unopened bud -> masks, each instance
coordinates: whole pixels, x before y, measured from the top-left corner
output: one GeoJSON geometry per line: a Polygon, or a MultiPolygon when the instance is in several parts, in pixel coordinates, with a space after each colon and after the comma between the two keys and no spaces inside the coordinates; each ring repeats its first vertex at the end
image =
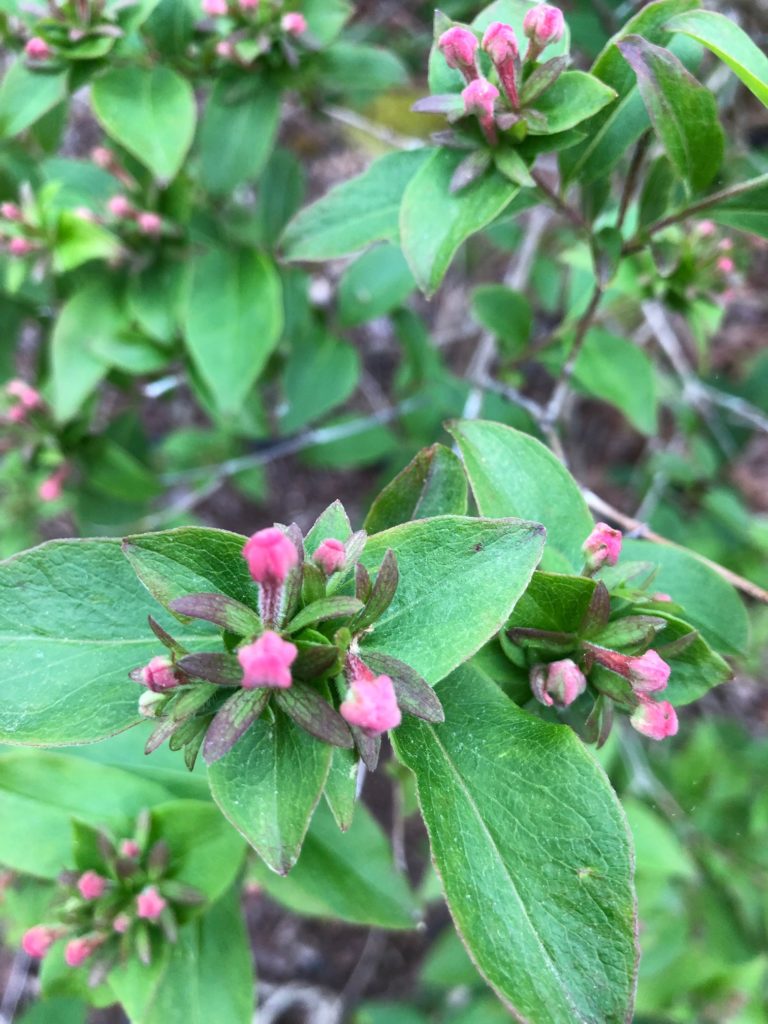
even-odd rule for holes
{"type": "Polygon", "coordinates": [[[0,204],[0,214],[4,219],[17,222],[23,220],[23,214],[21,208],[16,204],[12,202],[4,202],[0,204]]]}
{"type": "Polygon", "coordinates": [[[22,237],[15,237],[10,239],[8,246],[8,250],[11,255],[18,257],[26,256],[34,250],[34,244],[27,239],[22,237]]]}
{"type": "Polygon", "coordinates": [[[724,274],[732,274],[735,268],[735,262],[729,257],[721,257],[717,262],[717,267],[720,272],[724,274]]]}
{"type": "Polygon", "coordinates": [[[62,930],[41,924],[29,928],[22,937],[22,947],[25,953],[32,958],[41,959],[46,955],[54,941],[61,936],[62,930]]]}
{"type": "Polygon", "coordinates": [[[38,391],[24,381],[19,379],[15,379],[8,382],[5,389],[7,394],[18,399],[25,408],[32,409],[40,407],[43,403],[42,399],[38,391]]]}
{"type": "Polygon", "coordinates": [[[82,937],[73,939],[68,942],[65,949],[65,960],[68,966],[75,968],[79,966],[87,960],[104,940],[103,937],[82,937]]]}
{"type": "Polygon", "coordinates": [[[630,723],[632,727],[642,734],[654,740],[661,740],[676,735],[678,731],[678,719],[674,707],[667,701],[659,702],[643,699],[630,717],[630,723]]]}
{"type": "Polygon", "coordinates": [[[359,728],[368,735],[374,736],[396,727],[401,723],[402,718],[391,678],[384,674],[376,676],[357,655],[348,654],[345,666],[345,671],[349,687],[346,697],[338,710],[348,723],[359,728]]]}
{"type": "Polygon", "coordinates": [[[262,687],[289,688],[292,684],[290,667],[298,655],[298,650],[295,645],[284,640],[275,632],[267,631],[253,643],[240,648],[238,652],[238,659],[244,671],[242,686],[247,689],[262,687]]]}
{"type": "Polygon", "coordinates": [[[66,479],[68,472],[68,468],[65,463],[49,477],[40,484],[38,488],[38,495],[41,501],[46,502],[52,502],[58,500],[61,496],[63,489],[63,485],[66,479]]]}
{"type": "Polygon", "coordinates": [[[272,527],[259,531],[252,535],[243,547],[243,554],[253,578],[258,584],[279,585],[283,583],[291,569],[298,564],[298,553],[295,546],[282,530],[276,527],[272,527]]]}
{"type": "Polygon", "coordinates": [[[99,899],[105,892],[107,885],[107,880],[94,871],[86,871],[79,879],[77,883],[77,887],[84,900],[91,901],[99,899]]]}
{"type": "Polygon", "coordinates": [[[586,678],[576,663],[569,658],[544,665],[536,666],[531,674],[531,687],[534,695],[538,701],[546,706],[554,706],[564,708],[570,705],[585,691],[587,684],[586,678]]]}
{"type": "Polygon", "coordinates": [[[141,680],[148,689],[156,693],[161,693],[180,685],[176,674],[173,663],[170,659],[164,656],[155,656],[141,671],[141,680]]]}
{"type": "Polygon", "coordinates": [[[148,690],[141,694],[138,703],[138,708],[139,714],[143,717],[151,719],[157,718],[163,706],[165,705],[167,698],[161,693],[148,690]]]}
{"type": "Polygon", "coordinates": [[[454,26],[442,34],[438,41],[438,47],[441,51],[449,67],[459,70],[464,76],[468,83],[478,78],[479,74],[477,67],[476,55],[479,44],[477,38],[473,32],[461,26],[454,26]]]}
{"type": "Polygon", "coordinates": [[[158,919],[167,905],[167,901],[164,899],[155,886],[149,886],[139,893],[136,899],[137,913],[138,917],[148,920],[154,921],[158,919]]]}
{"type": "Polygon", "coordinates": [[[666,688],[671,674],[671,668],[653,649],[640,656],[630,656],[591,644],[584,644],[598,664],[614,672],[628,680],[635,692],[639,694],[646,694],[660,691],[666,688]]]}
{"type": "Polygon", "coordinates": [[[223,59],[232,60],[235,55],[235,49],[233,44],[228,40],[222,40],[217,43],[215,48],[217,55],[223,59]]]}
{"type": "Polygon", "coordinates": [[[228,13],[228,5],[227,0],[202,0],[201,7],[205,14],[212,17],[221,16],[226,16],[228,13]]]}
{"type": "Polygon", "coordinates": [[[462,93],[466,114],[475,114],[478,118],[484,133],[489,142],[493,145],[497,140],[494,118],[495,103],[499,96],[499,91],[491,82],[484,78],[477,78],[466,86],[462,93]]]}
{"type": "Polygon", "coordinates": [[[124,219],[133,217],[135,212],[133,205],[127,197],[123,195],[116,195],[109,199],[107,206],[110,213],[119,218],[124,219]]]}
{"type": "Polygon", "coordinates": [[[518,79],[518,69],[519,47],[516,35],[512,27],[504,23],[498,21],[490,24],[483,37],[482,44],[483,48],[489,55],[497,71],[504,91],[513,109],[517,109],[519,105],[518,79]]]}
{"type": "Polygon", "coordinates": [[[562,11],[555,7],[547,4],[540,4],[528,11],[524,18],[523,29],[530,42],[526,59],[535,60],[544,48],[561,40],[565,29],[565,23],[562,11]]]}
{"type": "Polygon", "coordinates": [[[97,166],[103,169],[108,169],[113,165],[114,157],[112,151],[105,147],[99,146],[93,148],[90,153],[91,159],[97,166]]]}
{"type": "Polygon", "coordinates": [[[43,38],[35,36],[29,39],[25,46],[25,52],[26,56],[33,60],[42,61],[49,59],[52,55],[53,51],[43,38]]]}
{"type": "Polygon", "coordinates": [[[619,558],[622,545],[622,533],[604,523],[598,523],[582,545],[582,550],[586,558],[586,567],[590,572],[594,572],[605,566],[615,566],[619,558]]]}
{"type": "Polygon", "coordinates": [[[281,17],[281,26],[283,31],[291,35],[297,36],[302,34],[307,31],[308,24],[305,17],[301,13],[295,12],[288,12],[281,17]]]}
{"type": "Polygon", "coordinates": [[[130,928],[131,922],[131,917],[127,914],[123,913],[116,916],[113,921],[112,926],[114,931],[119,934],[124,934],[130,928]]]}
{"type": "Polygon", "coordinates": [[[136,218],[136,222],[139,229],[144,235],[153,236],[160,234],[162,230],[162,219],[157,213],[150,211],[141,211],[136,218]]]}
{"type": "Polygon", "coordinates": [[[127,858],[137,858],[140,854],[140,846],[135,840],[129,839],[124,839],[120,845],[120,855],[127,858]]]}
{"type": "Polygon", "coordinates": [[[346,559],[346,551],[344,543],[334,538],[328,538],[319,545],[313,556],[313,560],[321,567],[327,576],[329,576],[338,571],[343,567],[346,559]]]}

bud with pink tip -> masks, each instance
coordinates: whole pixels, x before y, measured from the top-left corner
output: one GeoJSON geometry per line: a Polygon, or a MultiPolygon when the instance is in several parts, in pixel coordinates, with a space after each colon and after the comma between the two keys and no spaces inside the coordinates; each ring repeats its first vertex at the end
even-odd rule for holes
{"type": "Polygon", "coordinates": [[[157,213],[150,211],[141,211],[136,218],[137,226],[142,233],[149,236],[156,236],[162,232],[162,219],[157,213]]]}
{"type": "Polygon", "coordinates": [[[329,576],[340,570],[343,566],[346,558],[346,551],[344,543],[337,539],[332,538],[328,538],[319,545],[313,556],[314,561],[321,567],[327,576],[329,576]]]}
{"type": "Polygon", "coordinates": [[[640,656],[628,656],[609,649],[586,643],[585,647],[592,655],[596,663],[622,676],[629,681],[634,691],[640,694],[646,694],[660,691],[666,688],[671,674],[671,668],[653,649],[640,656]]]}
{"type": "Polygon", "coordinates": [[[656,702],[646,699],[641,699],[639,705],[632,714],[629,721],[632,727],[642,734],[654,740],[662,740],[677,734],[679,723],[674,707],[668,701],[656,702]]]}
{"type": "Polygon", "coordinates": [[[283,583],[291,569],[298,564],[298,553],[295,546],[282,530],[276,527],[270,527],[254,533],[243,546],[243,555],[246,560],[253,579],[260,584],[278,585],[283,583]]]}
{"type": "Polygon", "coordinates": [[[77,883],[77,887],[84,900],[93,901],[99,899],[106,892],[107,880],[101,876],[97,872],[90,870],[81,875],[77,883]]]}
{"type": "Polygon", "coordinates": [[[49,477],[40,484],[38,488],[38,495],[41,501],[48,503],[58,500],[61,497],[64,483],[68,474],[68,468],[65,463],[49,477]]]}
{"type": "Polygon", "coordinates": [[[721,257],[717,262],[717,267],[720,272],[724,274],[731,274],[735,269],[735,262],[729,257],[721,257]]]}
{"type": "Polygon", "coordinates": [[[140,846],[134,839],[124,839],[120,845],[120,855],[126,858],[137,858],[140,854],[140,846]]]}
{"type": "Polygon", "coordinates": [[[359,728],[369,736],[375,736],[398,726],[401,722],[402,718],[391,678],[386,675],[375,675],[361,659],[353,654],[348,654],[345,666],[345,672],[349,686],[346,697],[340,707],[340,713],[348,723],[359,728]]]}
{"type": "Polygon", "coordinates": [[[25,52],[26,56],[33,60],[42,61],[49,59],[52,55],[53,51],[43,38],[35,36],[29,39],[25,46],[25,52]]]}
{"type": "Polygon", "coordinates": [[[619,558],[622,545],[622,533],[602,522],[598,523],[582,545],[582,550],[586,558],[586,569],[590,572],[595,572],[604,566],[615,566],[619,558]]]}
{"type": "Polygon", "coordinates": [[[176,674],[173,663],[167,656],[155,656],[141,671],[141,681],[150,690],[156,693],[161,693],[180,685],[176,674]]]}
{"type": "Polygon", "coordinates": [[[18,257],[22,257],[31,253],[34,249],[34,244],[27,239],[20,237],[15,237],[10,239],[8,246],[8,250],[11,255],[18,257]]]}
{"type": "Polygon", "coordinates": [[[124,934],[130,927],[131,923],[131,919],[129,915],[125,913],[118,914],[113,921],[112,926],[114,931],[119,934],[124,934]]]}
{"type": "Polygon", "coordinates": [[[531,687],[534,695],[539,702],[547,706],[554,706],[564,708],[570,705],[586,690],[587,682],[586,678],[576,663],[569,658],[544,665],[539,665],[531,672],[531,687]]]}
{"type": "Polygon", "coordinates": [[[202,0],[201,7],[205,14],[212,17],[225,16],[228,14],[228,5],[227,0],[202,0]]]}
{"type": "Polygon", "coordinates": [[[716,225],[714,221],[707,219],[699,222],[697,226],[698,234],[702,237],[712,237],[716,232],[716,225]]]}
{"type": "Polygon", "coordinates": [[[512,27],[501,22],[497,21],[490,24],[483,36],[482,47],[489,55],[498,73],[504,91],[513,109],[517,109],[519,105],[519,96],[517,83],[519,68],[519,47],[516,35],[512,27]]]}
{"type": "Polygon", "coordinates": [[[41,924],[29,928],[24,934],[22,940],[22,947],[25,953],[32,958],[41,959],[46,955],[54,941],[63,934],[62,930],[41,924]]]}
{"type": "Polygon", "coordinates": [[[149,886],[139,893],[136,900],[137,912],[139,918],[155,921],[160,917],[167,904],[165,899],[154,886],[149,886]]]}
{"type": "Polygon", "coordinates": [[[300,12],[287,12],[281,19],[281,26],[283,31],[291,35],[297,36],[306,32],[308,25],[306,18],[300,12]]]}
{"type": "Polygon", "coordinates": [[[90,155],[93,162],[99,167],[106,170],[110,168],[113,164],[114,158],[112,151],[106,147],[100,146],[92,148],[90,155]]]}
{"type": "Polygon", "coordinates": [[[107,207],[110,213],[119,218],[124,219],[133,217],[135,212],[133,205],[127,197],[123,195],[117,195],[110,198],[107,204],[107,207]]]}
{"type": "Polygon", "coordinates": [[[565,23],[562,11],[555,7],[547,4],[540,4],[528,11],[524,19],[523,28],[525,34],[529,40],[529,45],[525,60],[536,60],[544,48],[560,41],[564,33],[565,23]]]}
{"type": "Polygon", "coordinates": [[[20,207],[15,203],[6,201],[0,204],[0,214],[5,220],[18,222],[23,220],[23,213],[20,207]]]}
{"type": "Polygon", "coordinates": [[[460,71],[468,83],[479,77],[476,56],[479,44],[477,38],[473,32],[461,26],[454,26],[442,34],[438,40],[438,47],[441,51],[449,67],[460,71]]]}
{"type": "Polygon", "coordinates": [[[78,967],[87,960],[104,940],[100,937],[93,936],[91,937],[81,937],[70,940],[67,944],[65,950],[65,960],[68,966],[75,968],[78,967]]]}
{"type": "Polygon", "coordinates": [[[484,78],[478,78],[467,85],[462,93],[466,114],[475,114],[478,118],[482,129],[490,145],[496,145],[497,137],[494,116],[494,109],[495,103],[499,96],[499,91],[491,82],[484,78]]]}
{"type": "Polygon", "coordinates": [[[19,399],[20,403],[27,409],[32,409],[39,408],[43,403],[42,399],[38,391],[24,381],[19,379],[13,379],[6,386],[6,393],[11,396],[19,399]]]}
{"type": "Polygon", "coordinates": [[[275,632],[267,631],[253,643],[240,648],[238,652],[238,659],[243,669],[244,674],[242,686],[247,689],[262,687],[269,687],[285,689],[292,685],[290,667],[298,655],[298,650],[295,645],[284,640],[275,632]]]}

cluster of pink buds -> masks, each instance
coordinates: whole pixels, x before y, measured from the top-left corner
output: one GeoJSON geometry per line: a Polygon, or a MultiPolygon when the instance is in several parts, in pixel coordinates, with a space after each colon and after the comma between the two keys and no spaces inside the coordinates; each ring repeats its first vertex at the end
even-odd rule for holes
{"type": "Polygon", "coordinates": [[[374,578],[359,560],[367,540],[363,530],[345,540],[321,535],[308,553],[299,527],[274,526],[255,532],[245,543],[241,552],[257,590],[249,605],[220,593],[187,594],[168,603],[173,613],[214,623],[226,632],[226,651],[189,652],[151,619],[150,626],[170,652],[129,673],[132,679],[148,688],[139,701],[142,715],[160,720],[145,746],[148,753],[183,729],[185,758],[191,768],[199,749],[209,764],[224,756],[271,703],[311,735],[333,745],[357,749],[367,765],[375,768],[381,734],[398,726],[404,711],[430,721],[442,721],[442,708],[432,689],[413,669],[394,658],[367,649],[366,640],[394,598],[399,578],[395,553],[387,550],[374,578]]]}
{"type": "Polygon", "coordinates": [[[288,54],[286,40],[306,39],[309,27],[306,17],[298,11],[287,11],[279,15],[272,4],[262,4],[260,0],[201,0],[201,10],[208,17],[214,19],[225,17],[230,19],[228,27],[234,22],[234,31],[216,42],[214,48],[217,55],[228,62],[235,62],[246,66],[253,62],[252,52],[254,31],[258,32],[258,56],[267,52],[275,42],[282,42],[284,51],[288,54]],[[240,42],[248,44],[239,49],[240,42]]]}
{"type": "Polygon", "coordinates": [[[145,211],[137,210],[127,196],[118,194],[108,200],[107,207],[109,213],[119,220],[130,220],[134,221],[140,233],[146,236],[160,236],[163,231],[163,221],[161,216],[153,211],[145,211]]]}
{"type": "Polygon", "coordinates": [[[27,221],[23,210],[17,203],[6,201],[0,204],[0,234],[8,236],[4,239],[6,251],[13,257],[22,258],[32,254],[39,248],[39,243],[30,234],[31,228],[27,221]],[[26,231],[28,234],[18,234],[12,233],[19,230],[26,231]]]}
{"type": "MultiPolygon", "coordinates": [[[[134,928],[140,921],[160,929],[170,943],[175,940],[179,906],[199,904],[204,899],[200,892],[168,876],[171,862],[169,850],[163,839],[147,846],[149,818],[145,812],[141,817],[138,830],[143,839],[125,838],[116,844],[104,831],[93,830],[94,848],[100,851],[103,863],[79,873],[64,871],[60,877],[61,897],[54,903],[59,919],[55,923],[34,925],[22,937],[22,948],[31,957],[40,959],[46,956],[55,942],[65,938],[64,959],[68,966],[76,968],[98,956],[107,968],[131,949],[134,928]]],[[[150,956],[145,941],[138,950],[142,959],[150,956]]]]}
{"type": "Polygon", "coordinates": [[[5,418],[9,423],[23,423],[31,413],[44,407],[43,399],[37,390],[19,378],[8,382],[5,387],[5,393],[13,402],[5,414],[5,418]]]}

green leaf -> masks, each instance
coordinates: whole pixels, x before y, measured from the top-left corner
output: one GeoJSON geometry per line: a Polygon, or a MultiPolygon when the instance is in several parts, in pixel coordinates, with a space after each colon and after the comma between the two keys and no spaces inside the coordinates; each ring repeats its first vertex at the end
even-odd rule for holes
{"type": "Polygon", "coordinates": [[[422,812],[429,833],[432,852],[455,923],[477,966],[515,1015],[539,1024],[618,1023],[630,1019],[637,959],[631,846],[623,813],[602,770],[569,727],[548,725],[518,709],[486,676],[464,666],[437,688],[446,712],[445,724],[432,726],[410,719],[393,735],[397,756],[415,773],[422,812]]]}
{"type": "Polygon", "coordinates": [[[357,782],[359,771],[358,755],[356,751],[337,747],[332,750],[331,764],[324,794],[327,803],[340,830],[344,832],[350,828],[353,818],[356,805],[357,789],[357,782]]]}
{"type": "Polygon", "coordinates": [[[79,413],[83,404],[108,372],[109,364],[105,358],[96,354],[96,346],[100,343],[108,345],[125,328],[125,316],[114,295],[101,284],[92,284],[73,294],[63,307],[56,321],[51,340],[51,403],[57,420],[62,424],[79,413]]]}
{"type": "Polygon", "coordinates": [[[556,632],[577,633],[589,607],[596,585],[594,581],[582,576],[570,576],[536,571],[529,586],[517,604],[509,622],[510,628],[514,626],[556,632]]]}
{"type": "Polygon", "coordinates": [[[569,71],[562,74],[534,103],[535,109],[545,115],[546,125],[539,130],[534,121],[529,124],[529,134],[550,135],[569,130],[594,115],[617,99],[616,91],[592,75],[581,71],[569,71]]]}
{"type": "Polygon", "coordinates": [[[579,571],[583,564],[581,545],[593,528],[592,517],[576,483],[562,464],[543,444],[529,435],[500,424],[484,421],[458,421],[450,429],[459,446],[479,512],[487,516],[517,516],[541,522],[547,528],[547,544],[542,568],[558,571],[579,571]]]}
{"type": "Polygon", "coordinates": [[[187,346],[194,363],[211,392],[218,409],[232,416],[238,412],[278,341],[282,330],[283,320],[280,282],[273,263],[268,257],[258,252],[211,250],[194,258],[185,322],[187,346]]]}
{"type": "Polygon", "coordinates": [[[287,877],[279,878],[258,862],[251,867],[251,874],[270,896],[296,913],[317,917],[328,917],[379,928],[411,929],[418,918],[418,909],[404,877],[394,866],[388,841],[365,807],[360,807],[350,828],[345,834],[340,834],[329,810],[320,805],[308,831],[299,861],[287,877]]]}
{"type": "MultiPolygon", "coordinates": [[[[174,629],[138,581],[122,555],[119,541],[106,539],[87,541],[53,541],[0,563],[0,635],[5,656],[0,705],[0,739],[20,744],[61,745],[92,742],[132,726],[138,719],[137,706],[140,689],[128,679],[128,672],[158,654],[158,642],[147,625],[147,615],[155,615],[166,628],[174,629]]],[[[189,629],[175,629],[174,633],[187,646],[199,648],[204,639],[189,629]]]]}
{"type": "Polygon", "coordinates": [[[739,194],[710,207],[706,212],[706,216],[725,226],[731,227],[768,239],[768,173],[747,182],[750,188],[740,190],[739,194]]]}
{"type": "Polygon", "coordinates": [[[419,452],[414,458],[381,492],[374,501],[364,523],[366,532],[373,534],[412,520],[424,519],[439,515],[465,515],[467,511],[467,480],[460,460],[451,450],[442,445],[436,444],[419,452]]]}
{"type": "Polygon", "coordinates": [[[53,250],[53,268],[56,273],[65,273],[93,259],[109,259],[117,255],[120,250],[120,244],[116,236],[99,225],[92,223],[73,212],[63,211],[59,218],[53,250]]]}
{"type": "Polygon", "coordinates": [[[657,400],[654,366],[644,351],[631,342],[599,329],[590,331],[575,364],[574,380],[578,389],[608,402],[618,409],[637,430],[648,436],[653,436],[657,429],[657,400]]]}
{"type": "Polygon", "coordinates": [[[199,142],[200,152],[200,181],[212,195],[227,195],[243,182],[257,178],[268,160],[276,138],[280,111],[280,92],[258,80],[248,94],[242,95],[242,79],[218,78],[207,103],[200,128],[199,142]]]}
{"type": "Polygon", "coordinates": [[[742,28],[731,19],[713,11],[699,10],[677,16],[667,23],[666,27],[670,31],[687,35],[706,47],[727,64],[731,69],[764,105],[768,106],[768,58],[742,28]]]}
{"type": "Polygon", "coordinates": [[[189,82],[168,68],[160,66],[145,68],[134,66],[112,68],[94,80],[92,87],[92,103],[95,115],[109,135],[128,150],[161,181],[171,181],[179,171],[193,138],[196,118],[194,93],[189,82]]]}
{"type": "Polygon", "coordinates": [[[285,411],[281,415],[280,425],[283,432],[292,433],[340,405],[355,391],[360,373],[360,358],[355,348],[323,330],[319,329],[309,337],[294,340],[284,373],[283,384],[286,401],[285,411]]]}
{"type": "Polygon", "coordinates": [[[512,355],[520,355],[524,352],[530,337],[533,321],[533,315],[530,303],[522,294],[504,285],[489,284],[477,287],[472,293],[471,306],[473,317],[484,327],[495,335],[502,343],[505,353],[512,355]]]}
{"type": "Polygon", "coordinates": [[[256,721],[226,756],[209,767],[209,779],[213,797],[228,820],[239,831],[273,871],[279,874],[287,874],[298,858],[310,819],[321,795],[330,766],[331,746],[313,739],[276,708],[272,722],[262,718],[256,721]]]}
{"type": "Polygon", "coordinates": [[[55,106],[67,97],[67,72],[33,71],[27,68],[24,60],[20,58],[5,72],[0,89],[0,138],[8,138],[19,134],[37,121],[55,106]]]}
{"type": "Polygon", "coordinates": [[[623,546],[622,560],[648,562],[659,566],[653,584],[654,589],[671,595],[676,603],[685,609],[685,617],[692,625],[701,630],[703,636],[716,650],[733,655],[745,655],[749,642],[749,621],[744,604],[736,590],[716,572],[691,553],[680,548],[638,540],[626,539],[623,546]]]}
{"type": "Polygon", "coordinates": [[[285,258],[290,261],[310,260],[321,261],[348,255],[364,248],[376,241],[396,241],[399,233],[399,209],[406,185],[431,154],[431,149],[389,153],[373,162],[365,173],[332,189],[328,194],[300,212],[288,225],[282,240],[285,258]]]}
{"type": "Polygon", "coordinates": [[[172,600],[193,593],[211,592],[222,593],[250,607],[256,607],[257,588],[251,577],[242,554],[245,537],[227,531],[195,527],[183,527],[172,530],[127,537],[123,543],[123,551],[140,580],[158,602],[167,607],[172,600]]]}
{"type": "Polygon", "coordinates": [[[537,524],[512,520],[486,520],[452,516],[444,516],[403,524],[375,535],[369,541],[360,561],[371,571],[378,569],[390,547],[397,556],[400,579],[393,601],[361,643],[361,655],[369,648],[399,658],[433,685],[471,656],[501,628],[526,587],[542,551],[542,530],[537,524]]]}
{"type": "MultiPolygon", "coordinates": [[[[727,662],[711,648],[700,634],[694,640],[668,658],[672,671],[667,688],[662,695],[677,707],[697,700],[714,687],[731,679],[733,674],[727,662]]],[[[667,620],[667,627],[655,638],[654,647],[666,659],[665,646],[691,634],[692,626],[687,622],[661,611],[659,617],[667,620]]]]}
{"type": "Polygon", "coordinates": [[[336,500],[322,512],[305,537],[305,550],[310,557],[324,540],[332,538],[345,542],[352,536],[352,531],[348,516],[341,502],[336,500]]]}
{"type": "Polygon", "coordinates": [[[617,45],[636,74],[640,93],[651,120],[671,162],[693,192],[698,192],[710,184],[720,168],[724,153],[724,135],[718,119],[717,105],[714,96],[689,73],[677,57],[667,50],[647,42],[639,35],[628,35],[617,45]]]}
{"type": "Polygon", "coordinates": [[[43,878],[56,879],[63,869],[74,867],[71,828],[72,819],[118,832],[133,827],[133,819],[143,809],[167,800],[170,794],[159,784],[113,767],[93,764],[74,757],[48,752],[20,750],[0,755],[0,813],[4,826],[0,833],[0,864],[15,871],[43,878]]]}
{"type": "Polygon", "coordinates": [[[180,324],[185,287],[188,282],[186,265],[182,262],[153,262],[128,280],[127,302],[130,313],[142,330],[154,340],[165,345],[171,344],[180,324]]]}
{"type": "Polygon", "coordinates": [[[415,288],[415,282],[401,251],[396,245],[385,244],[374,248],[363,254],[344,271],[338,286],[339,315],[342,325],[353,326],[384,315],[402,304],[415,288]]]}
{"type": "Polygon", "coordinates": [[[429,297],[435,292],[443,278],[457,250],[466,239],[486,226],[501,213],[520,189],[497,172],[488,173],[479,180],[457,193],[450,193],[450,184],[457,167],[463,158],[463,153],[445,149],[431,150],[431,155],[416,173],[405,189],[400,214],[400,235],[403,252],[421,290],[429,297]]]}
{"type": "Polygon", "coordinates": [[[599,112],[586,126],[588,134],[585,142],[565,152],[561,158],[561,164],[568,180],[587,184],[609,174],[626,153],[628,149],[648,128],[648,116],[638,91],[635,76],[622,56],[616,44],[627,35],[634,33],[655,44],[667,45],[672,35],[664,25],[675,15],[698,7],[698,0],[657,0],[648,4],[611,39],[597,59],[591,73],[617,92],[619,101],[599,112]]]}
{"type": "Polygon", "coordinates": [[[353,5],[346,0],[303,0],[302,11],[307,19],[312,38],[323,46],[328,45],[339,33],[354,11],[353,5]]]}

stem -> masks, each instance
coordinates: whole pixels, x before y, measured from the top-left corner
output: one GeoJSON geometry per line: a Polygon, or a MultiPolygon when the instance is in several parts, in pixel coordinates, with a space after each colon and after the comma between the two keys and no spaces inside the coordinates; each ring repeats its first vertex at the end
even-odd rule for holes
{"type": "Polygon", "coordinates": [[[561,415],[575,366],[584,344],[587,335],[604,294],[602,284],[598,281],[595,286],[589,305],[579,321],[573,345],[545,411],[542,425],[548,428],[552,428],[561,415]]]}
{"type": "Polygon", "coordinates": [[[544,193],[558,211],[569,220],[581,231],[589,231],[589,227],[587,223],[580,213],[565,202],[556,191],[538,171],[532,169],[531,176],[540,190],[544,193]]]}
{"type": "Polygon", "coordinates": [[[628,210],[637,186],[639,177],[650,143],[650,133],[646,133],[639,141],[636,146],[634,152],[621,198],[619,213],[616,228],[621,229],[625,221],[628,210]]]}

